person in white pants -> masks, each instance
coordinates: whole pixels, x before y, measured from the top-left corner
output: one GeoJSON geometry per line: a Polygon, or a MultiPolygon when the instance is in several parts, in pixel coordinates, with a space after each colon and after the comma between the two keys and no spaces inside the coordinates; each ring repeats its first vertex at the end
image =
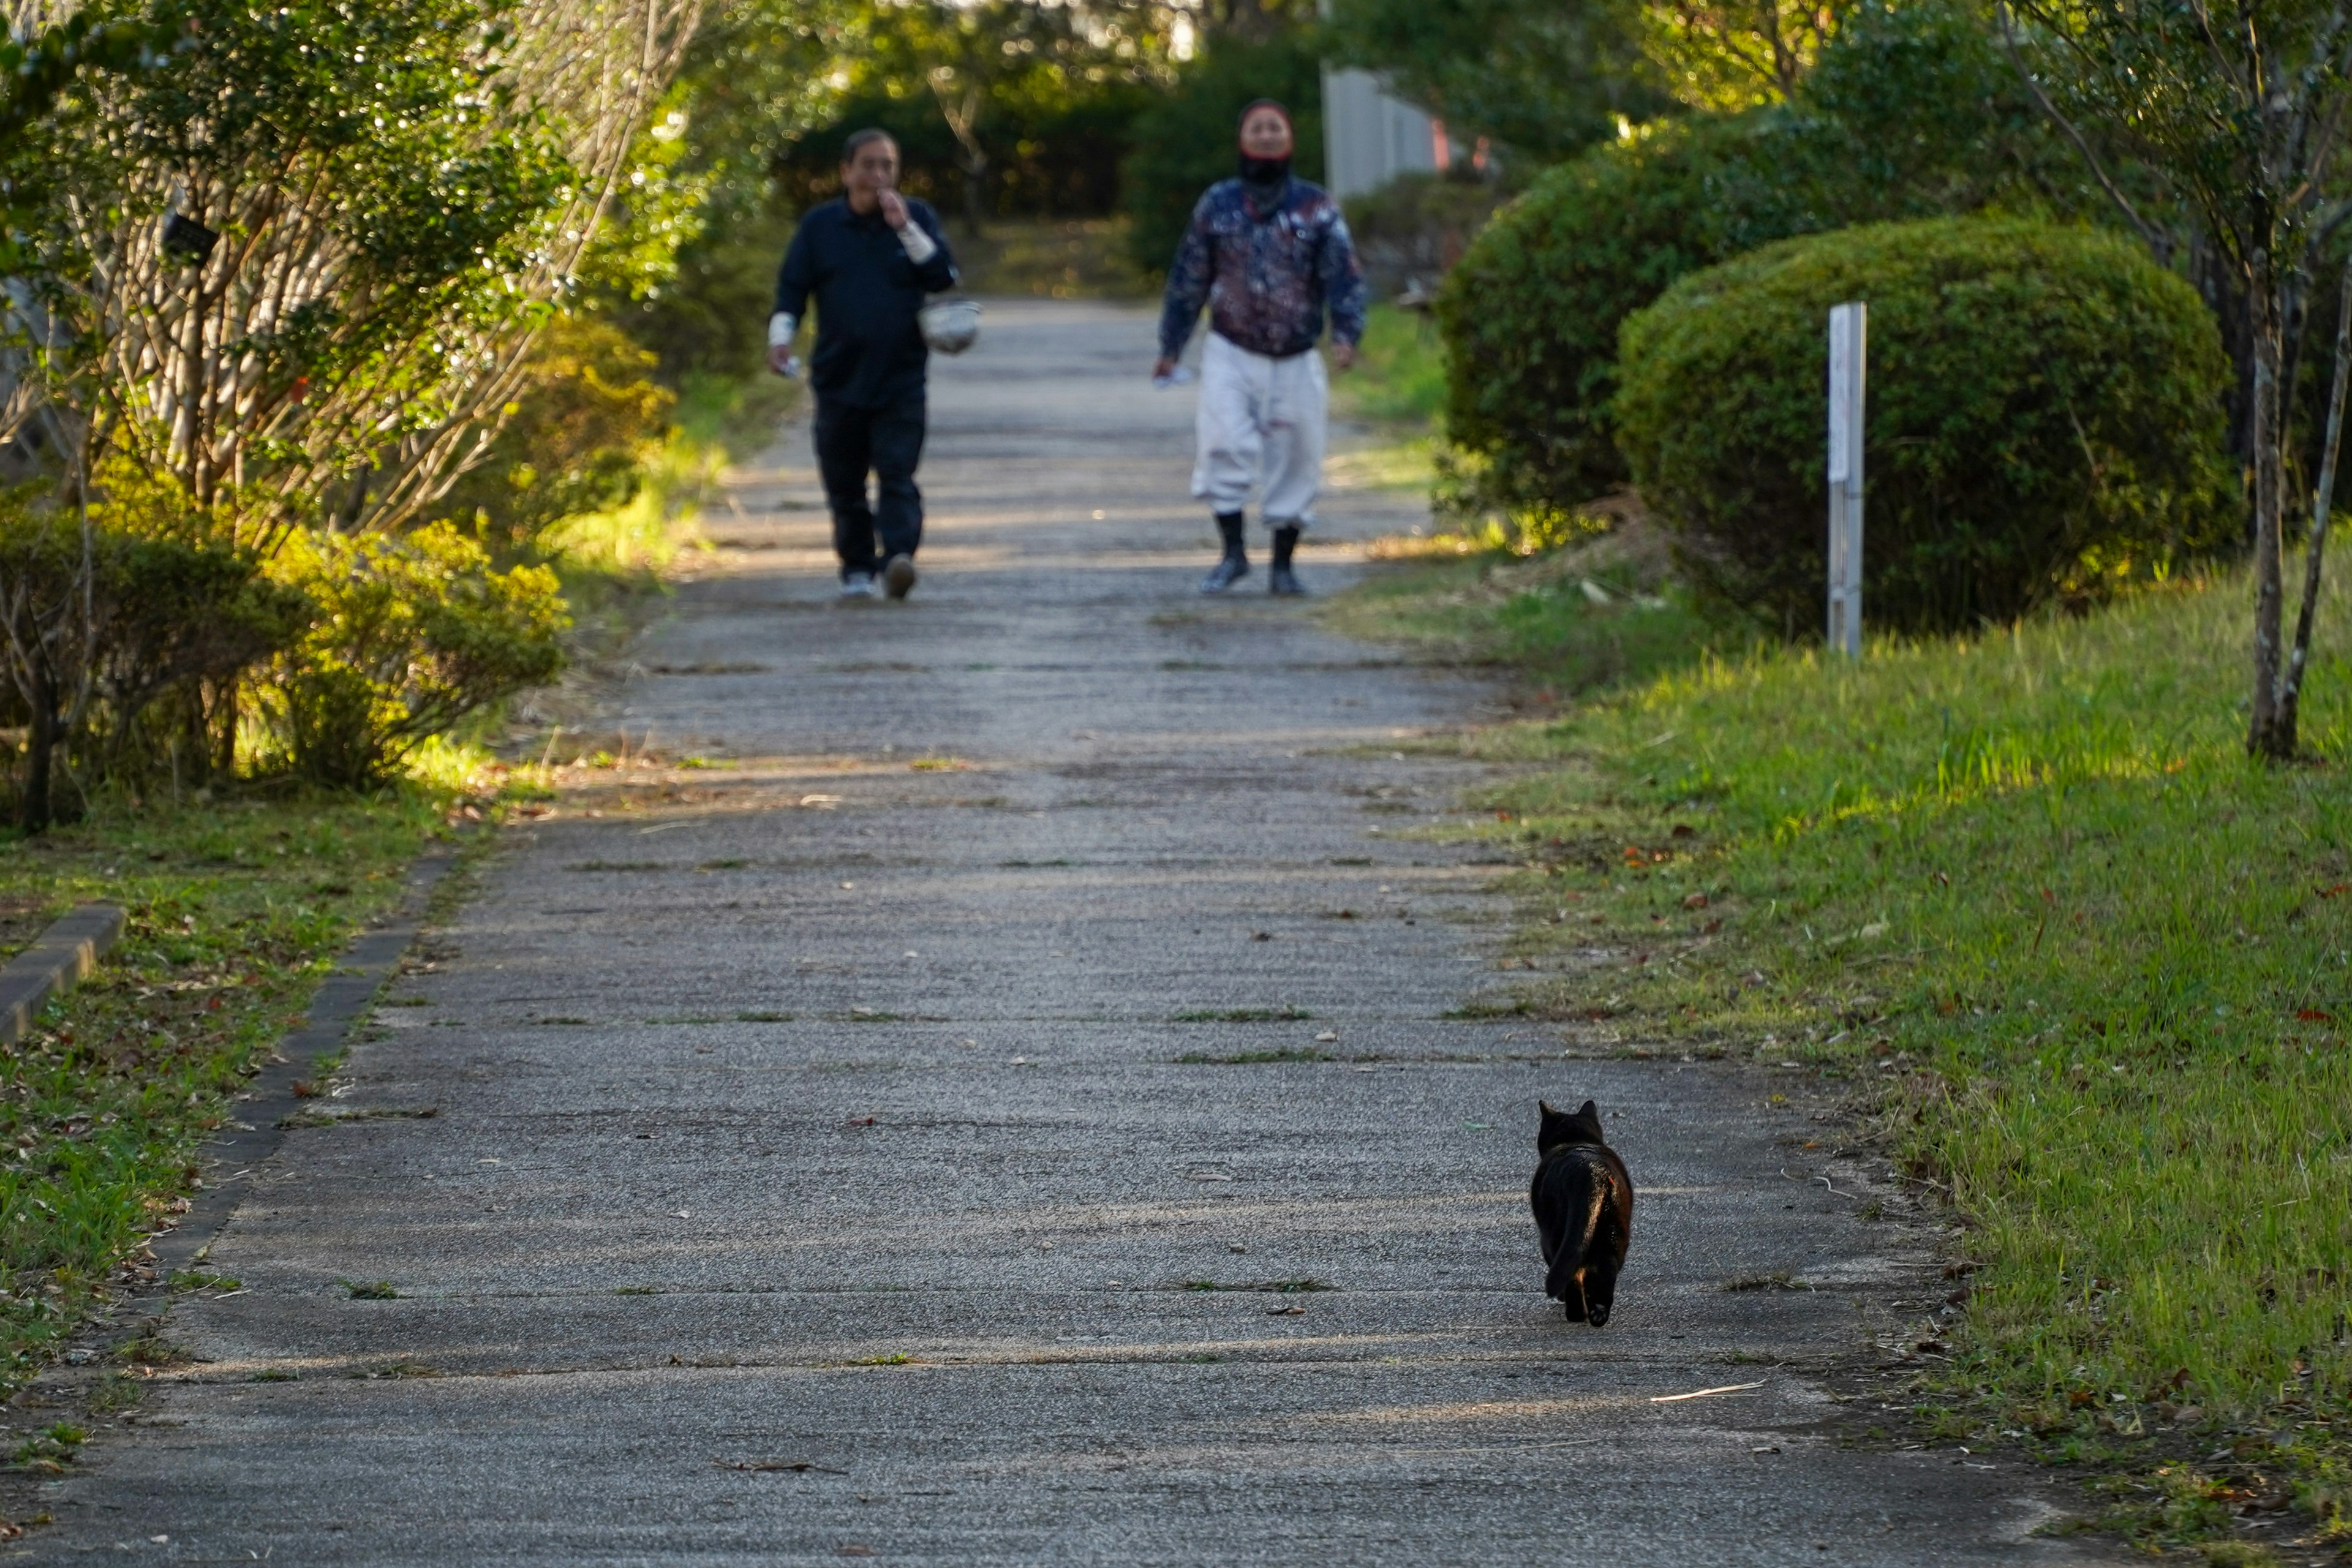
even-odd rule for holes
{"type": "Polygon", "coordinates": [[[1344,218],[1327,192],[1291,176],[1292,124],[1281,105],[1262,100],[1244,110],[1240,127],[1241,176],[1213,185],[1198,204],[1170,272],[1154,377],[1165,383],[1173,372],[1204,303],[1212,313],[1196,416],[1197,456],[1191,493],[1211,505],[1223,543],[1223,556],[1201,585],[1202,593],[1222,594],[1248,574],[1244,511],[1254,487],[1273,541],[1269,590],[1279,596],[1303,594],[1291,563],[1300,533],[1312,523],[1327,441],[1328,385],[1317,347],[1328,307],[1334,364],[1349,368],[1364,326],[1366,289],[1344,218]]]}

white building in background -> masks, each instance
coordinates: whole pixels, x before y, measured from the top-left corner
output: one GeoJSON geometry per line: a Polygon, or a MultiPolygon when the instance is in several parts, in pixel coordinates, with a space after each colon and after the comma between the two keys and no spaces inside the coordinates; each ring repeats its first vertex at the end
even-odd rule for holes
{"type": "Polygon", "coordinates": [[[1340,201],[1374,189],[1402,173],[1444,171],[1452,156],[1443,122],[1386,92],[1374,74],[1357,68],[1334,68],[1326,65],[1321,74],[1326,163],[1325,185],[1340,201]]]}

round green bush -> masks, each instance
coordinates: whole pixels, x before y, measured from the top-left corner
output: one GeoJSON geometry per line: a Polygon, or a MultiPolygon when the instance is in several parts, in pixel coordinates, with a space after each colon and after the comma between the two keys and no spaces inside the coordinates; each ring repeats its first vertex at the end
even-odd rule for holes
{"type": "Polygon", "coordinates": [[[1479,500],[1568,509],[1620,487],[1628,476],[1611,426],[1620,324],[1681,276],[1775,240],[1866,222],[1929,217],[2003,204],[2096,211],[2071,149],[2058,144],[1968,7],[1948,3],[1855,5],[1792,102],[1735,116],[1698,116],[1602,145],[1548,173],[1478,234],[1436,301],[1449,359],[1448,436],[1478,469],[1479,500]]]}
{"type": "Polygon", "coordinates": [[[1868,624],[1904,630],[1949,629],[2012,618],[2052,598],[2081,602],[2120,580],[2220,546],[2234,532],[2222,435],[2228,374],[2213,318],[2190,286],[2119,235],[2018,219],[1959,219],[1866,226],[1785,241],[1682,279],[1622,329],[1616,432],[1643,500],[1674,529],[1685,572],[1702,592],[1800,634],[1821,623],[1825,590],[1827,311],[1842,300],[1868,303],[1864,605],[1868,624]]]}
{"type": "Polygon", "coordinates": [[[1615,389],[1616,337],[1624,316],[1652,300],[1677,277],[1734,253],[1715,221],[1724,204],[1708,191],[1738,170],[1742,121],[1703,121],[1657,128],[1641,137],[1598,148],[1548,174],[1483,228],[1444,282],[1434,309],[1448,350],[1447,436],[1454,446],[1485,459],[1486,500],[1570,505],[1604,493],[1626,479],[1606,411],[1615,389]]]}

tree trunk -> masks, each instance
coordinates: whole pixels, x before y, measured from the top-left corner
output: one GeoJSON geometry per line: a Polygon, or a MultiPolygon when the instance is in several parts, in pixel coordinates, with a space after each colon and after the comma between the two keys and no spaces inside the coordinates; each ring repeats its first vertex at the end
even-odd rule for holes
{"type": "Polygon", "coordinates": [[[2281,552],[2280,371],[2280,292],[2269,253],[2256,255],[2249,293],[2253,364],[2249,430],[2252,472],[2255,589],[2252,692],[2247,745],[2251,754],[2276,759],[2293,754],[2293,733],[2281,734],[2279,709],[2283,594],[2281,552]]]}
{"type": "Polygon", "coordinates": [[[962,165],[962,190],[965,224],[972,239],[982,239],[986,205],[985,185],[986,159],[979,158],[966,160],[962,165]]]}
{"type": "Polygon", "coordinates": [[[50,805],[57,724],[57,692],[46,668],[35,668],[27,692],[29,715],[26,777],[19,812],[19,826],[27,836],[43,833],[53,821],[50,805]]]}
{"type": "Polygon", "coordinates": [[[215,738],[215,752],[212,763],[214,775],[226,783],[235,778],[235,757],[239,710],[237,679],[232,676],[218,683],[217,732],[215,738]]]}
{"type": "Polygon", "coordinates": [[[2293,645],[2289,651],[2277,721],[2291,751],[2299,740],[2299,689],[2306,667],[2322,579],[2323,560],[2332,506],[2332,498],[2348,384],[2352,385],[2352,256],[2347,256],[2337,296],[2336,340],[2320,467],[2314,484],[2312,525],[2306,546],[2305,579],[2293,645]]]}

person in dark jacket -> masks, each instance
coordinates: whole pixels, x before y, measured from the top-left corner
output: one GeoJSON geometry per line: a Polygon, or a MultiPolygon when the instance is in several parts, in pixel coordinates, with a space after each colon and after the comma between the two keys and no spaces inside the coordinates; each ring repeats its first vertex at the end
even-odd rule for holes
{"type": "Polygon", "coordinates": [[[1222,593],[1247,574],[1243,509],[1255,485],[1273,542],[1269,588],[1279,596],[1302,594],[1291,560],[1319,489],[1328,420],[1328,385],[1317,347],[1329,309],[1332,363],[1346,371],[1366,324],[1367,289],[1344,218],[1328,193],[1290,174],[1293,129],[1284,108],[1261,100],[1244,110],[1239,128],[1240,176],[1213,184],[1200,199],[1169,273],[1154,377],[1163,383],[1171,376],[1205,303],[1211,317],[1196,416],[1197,455],[1192,494],[1209,502],[1222,537],[1223,555],[1201,586],[1203,593],[1222,593]]]}
{"type": "Polygon", "coordinates": [[[815,402],[814,444],[832,515],[845,598],[872,598],[879,583],[892,599],[903,599],[916,582],[914,558],[922,532],[921,496],[914,478],[925,436],[927,347],[918,322],[927,295],[952,288],[959,277],[937,217],[928,204],[898,194],[898,149],[886,132],[867,129],[847,138],[842,165],[844,196],[815,206],[800,221],[781,268],[769,333],[771,367],[782,375],[798,374],[792,345],[813,295],[816,302],[818,336],[808,374],[815,402]],[[879,502],[868,502],[867,474],[876,479],[879,502]]]}

